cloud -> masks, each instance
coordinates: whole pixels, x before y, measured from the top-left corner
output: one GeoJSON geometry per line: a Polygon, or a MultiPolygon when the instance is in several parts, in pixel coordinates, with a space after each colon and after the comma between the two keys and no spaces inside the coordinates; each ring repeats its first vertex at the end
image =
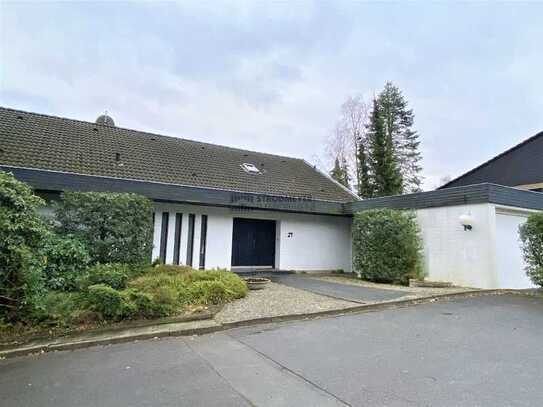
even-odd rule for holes
{"type": "Polygon", "coordinates": [[[280,2],[108,3],[2,3],[0,27],[0,103],[19,108],[91,121],[106,108],[121,126],[161,132],[176,136],[313,159],[324,151],[323,139],[330,133],[345,96],[361,92],[369,98],[391,79],[401,87],[415,112],[417,129],[421,135],[427,188],[431,188],[444,175],[457,175],[542,128],[543,84],[539,71],[543,62],[540,50],[543,34],[538,18],[543,10],[543,4],[467,3],[455,4],[342,3],[322,2],[280,2]]]}

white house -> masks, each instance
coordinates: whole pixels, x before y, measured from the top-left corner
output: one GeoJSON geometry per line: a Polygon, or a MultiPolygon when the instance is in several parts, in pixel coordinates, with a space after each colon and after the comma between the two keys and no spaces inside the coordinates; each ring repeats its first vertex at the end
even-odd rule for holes
{"type": "MultiPolygon", "coordinates": [[[[110,117],[101,116],[96,123],[67,119],[0,107],[0,169],[11,172],[19,179],[30,184],[37,193],[49,199],[56,199],[63,190],[133,192],[147,196],[155,202],[153,257],[172,264],[187,264],[197,268],[268,269],[319,271],[340,269],[350,273],[352,261],[351,228],[353,213],[374,208],[385,207],[416,210],[423,236],[426,271],[429,279],[447,281],[460,285],[487,288],[522,288],[531,286],[524,273],[517,228],[532,211],[543,210],[543,194],[487,183],[465,185],[409,195],[362,200],[303,160],[209,144],[116,127],[110,117]]],[[[531,176],[527,184],[538,186],[531,171],[523,170],[531,176]]],[[[543,148],[539,157],[543,163],[543,148]]]]}
{"type": "Polygon", "coordinates": [[[0,167],[31,185],[37,193],[54,200],[62,190],[132,192],[147,196],[155,202],[155,225],[153,257],[174,264],[187,264],[197,268],[263,268],[293,270],[351,270],[351,215],[343,211],[343,204],[358,199],[351,192],[303,160],[249,151],[120,128],[108,117],[101,116],[96,123],[80,121],[2,108],[0,112],[0,167]]]}

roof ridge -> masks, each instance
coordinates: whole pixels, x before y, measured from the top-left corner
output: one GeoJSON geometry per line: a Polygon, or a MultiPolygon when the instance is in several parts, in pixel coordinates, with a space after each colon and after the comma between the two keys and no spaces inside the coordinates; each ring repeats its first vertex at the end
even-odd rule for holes
{"type": "Polygon", "coordinates": [[[543,131],[539,131],[539,132],[532,136],[518,143],[506,150],[480,164],[468,171],[456,177],[438,188],[436,189],[442,189],[447,188],[447,186],[476,171],[480,169],[515,150],[531,142],[537,138],[543,136],[543,131]]]}
{"type": "Polygon", "coordinates": [[[48,114],[34,112],[18,109],[2,106],[0,106],[0,110],[3,110],[32,115],[75,122],[82,123],[88,125],[104,127],[109,129],[113,129],[132,132],[136,133],[141,136],[146,135],[159,137],[176,141],[180,141],[201,144],[242,152],[269,156],[292,160],[300,160],[304,161],[302,158],[286,156],[282,155],[267,153],[219,144],[195,140],[172,136],[170,136],[163,134],[117,126],[109,126],[97,123],[79,119],[74,119],[66,117],[48,114]]]}

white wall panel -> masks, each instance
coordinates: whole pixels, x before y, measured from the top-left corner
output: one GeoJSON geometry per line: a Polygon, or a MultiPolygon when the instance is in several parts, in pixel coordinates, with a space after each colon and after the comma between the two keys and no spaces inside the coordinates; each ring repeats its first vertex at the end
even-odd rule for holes
{"type": "Polygon", "coordinates": [[[501,211],[497,208],[496,219],[496,236],[497,276],[499,288],[515,288],[519,289],[536,287],[531,282],[527,276],[525,270],[526,265],[523,258],[518,230],[520,225],[526,222],[529,212],[501,211]]]}
{"type": "Polygon", "coordinates": [[[497,278],[495,268],[495,256],[494,237],[495,229],[493,204],[475,204],[423,209],[417,210],[417,216],[423,238],[425,270],[428,274],[427,279],[435,281],[445,281],[467,287],[492,288],[497,287],[497,278]],[[473,230],[465,231],[458,218],[463,214],[471,214],[474,219],[473,230]]]}

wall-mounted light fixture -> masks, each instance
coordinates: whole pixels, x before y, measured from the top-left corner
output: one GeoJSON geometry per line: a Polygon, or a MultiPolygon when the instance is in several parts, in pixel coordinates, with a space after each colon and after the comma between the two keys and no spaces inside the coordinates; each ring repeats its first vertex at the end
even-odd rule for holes
{"type": "Polygon", "coordinates": [[[469,214],[462,214],[459,218],[460,224],[464,227],[464,231],[471,231],[473,227],[474,219],[470,212],[469,214]]]}

